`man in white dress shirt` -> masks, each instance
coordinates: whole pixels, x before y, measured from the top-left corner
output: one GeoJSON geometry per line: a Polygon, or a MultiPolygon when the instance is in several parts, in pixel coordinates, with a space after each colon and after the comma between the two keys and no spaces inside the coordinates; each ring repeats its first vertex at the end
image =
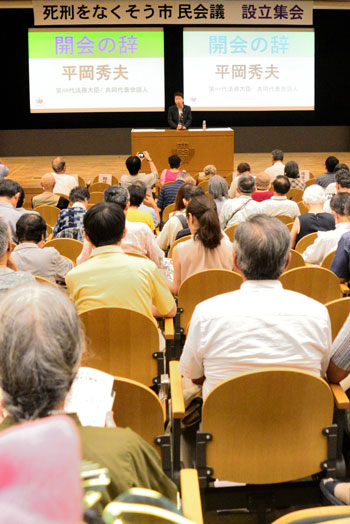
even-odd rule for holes
{"type": "Polygon", "coordinates": [[[277,177],[275,176],[283,175],[284,173],[284,169],[285,165],[283,163],[284,154],[282,150],[278,149],[276,149],[271,152],[272,158],[272,166],[271,166],[265,170],[265,174],[266,173],[270,175],[271,182],[277,177]]]}
{"type": "Polygon", "coordinates": [[[335,219],[336,226],[334,230],[326,231],[319,231],[317,238],[312,245],[308,246],[303,255],[304,260],[309,263],[317,265],[321,264],[326,255],[337,248],[339,240],[343,234],[350,231],[350,193],[338,193],[333,196],[330,202],[330,206],[335,219]]]}
{"type": "Polygon", "coordinates": [[[196,307],[191,320],[189,331],[180,361],[180,370],[184,377],[191,379],[197,384],[203,384],[203,399],[219,383],[237,374],[269,367],[287,366],[311,372],[319,376],[324,376],[330,359],[331,331],[329,316],[326,307],[320,303],[304,295],[284,289],[278,279],[287,266],[290,256],[290,235],[287,227],[278,219],[262,215],[257,215],[240,224],[235,231],[234,254],[234,269],[242,275],[244,282],[239,290],[214,297],[201,303],[196,307]]]}
{"type": "Polygon", "coordinates": [[[300,211],[298,206],[296,202],[289,200],[286,196],[290,188],[290,183],[289,179],[285,176],[277,176],[273,183],[274,195],[269,199],[262,202],[260,208],[261,212],[270,216],[276,216],[281,215],[290,217],[294,220],[298,216],[300,215],[300,211]]]}
{"type": "Polygon", "coordinates": [[[60,193],[69,196],[71,190],[77,186],[78,186],[77,180],[74,176],[66,174],[66,164],[65,160],[61,157],[56,157],[52,162],[52,168],[54,172],[52,173],[54,176],[56,181],[53,192],[57,194],[60,193]]]}

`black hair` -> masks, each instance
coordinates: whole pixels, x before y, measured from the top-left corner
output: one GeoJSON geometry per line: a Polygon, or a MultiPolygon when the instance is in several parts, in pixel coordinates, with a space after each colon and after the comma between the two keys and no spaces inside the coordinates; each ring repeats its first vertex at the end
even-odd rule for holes
{"type": "Polygon", "coordinates": [[[117,204],[110,202],[102,202],[95,205],[88,210],[84,216],[84,228],[86,233],[93,245],[97,247],[116,244],[121,241],[125,228],[125,215],[121,207],[117,204]]]}
{"type": "Polygon", "coordinates": [[[181,160],[179,156],[177,155],[172,155],[168,157],[168,162],[171,168],[177,168],[180,166],[181,162],[181,160]]]}
{"type": "Polygon", "coordinates": [[[179,96],[183,98],[184,98],[184,97],[183,93],[178,91],[179,92],[175,92],[174,94],[174,98],[177,96],[179,96]]]}
{"type": "Polygon", "coordinates": [[[141,167],[141,161],[139,157],[137,156],[129,156],[126,161],[126,166],[130,175],[137,175],[141,167]]]}
{"type": "Polygon", "coordinates": [[[241,162],[243,163],[238,164],[237,168],[237,172],[241,174],[246,172],[249,171],[250,173],[251,168],[249,164],[245,162],[241,162]]]}
{"type": "Polygon", "coordinates": [[[87,188],[81,186],[77,186],[70,191],[69,198],[70,202],[74,203],[77,202],[84,202],[86,198],[88,201],[90,198],[90,194],[87,188]]]}
{"type": "Polygon", "coordinates": [[[284,173],[288,178],[292,178],[295,179],[300,178],[299,169],[299,168],[298,164],[294,161],[290,161],[285,164],[284,173]]]}
{"type": "Polygon", "coordinates": [[[350,172],[344,169],[337,171],[335,175],[335,179],[336,183],[338,183],[340,187],[345,188],[350,188],[350,172]]]}
{"type": "Polygon", "coordinates": [[[325,164],[326,168],[329,173],[333,173],[336,166],[339,162],[338,158],[337,158],[334,156],[330,156],[326,159],[325,164]]]}
{"type": "Polygon", "coordinates": [[[289,180],[286,176],[282,175],[278,175],[273,182],[273,187],[275,192],[279,194],[283,195],[287,194],[291,186],[291,184],[289,180]]]}
{"type": "Polygon", "coordinates": [[[189,213],[197,219],[199,226],[193,238],[200,240],[204,246],[209,249],[215,249],[220,243],[223,235],[222,234],[215,201],[205,195],[193,196],[190,200],[186,209],[187,217],[189,213]]]}
{"type": "Polygon", "coordinates": [[[142,187],[141,185],[133,184],[128,187],[128,191],[130,196],[130,206],[134,206],[139,207],[142,203],[145,197],[147,191],[146,186],[142,187]]]}
{"type": "Polygon", "coordinates": [[[0,183],[0,197],[4,197],[11,198],[15,196],[16,194],[20,192],[20,188],[21,186],[16,182],[10,179],[6,179],[8,180],[1,180],[0,183]]]}
{"type": "Polygon", "coordinates": [[[16,224],[16,235],[19,242],[32,241],[38,244],[46,235],[46,223],[44,219],[39,215],[34,213],[24,213],[19,219],[16,224]]]}
{"type": "Polygon", "coordinates": [[[348,207],[348,203],[350,203],[350,193],[337,193],[332,197],[330,201],[330,205],[331,209],[339,215],[344,216],[348,215],[347,209],[348,207]]]}

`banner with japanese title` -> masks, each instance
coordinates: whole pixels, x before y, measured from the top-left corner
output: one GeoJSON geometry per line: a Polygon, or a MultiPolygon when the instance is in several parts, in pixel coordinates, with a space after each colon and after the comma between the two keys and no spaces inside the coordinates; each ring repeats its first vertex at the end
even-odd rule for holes
{"type": "Polygon", "coordinates": [[[242,0],[220,0],[220,2],[191,0],[185,1],[157,1],[103,0],[98,2],[94,0],[86,0],[82,3],[78,0],[33,0],[34,17],[36,26],[45,25],[84,25],[157,24],[161,25],[172,24],[190,25],[211,24],[276,25],[312,25],[313,2],[311,0],[291,1],[249,0],[249,2],[242,0]]]}

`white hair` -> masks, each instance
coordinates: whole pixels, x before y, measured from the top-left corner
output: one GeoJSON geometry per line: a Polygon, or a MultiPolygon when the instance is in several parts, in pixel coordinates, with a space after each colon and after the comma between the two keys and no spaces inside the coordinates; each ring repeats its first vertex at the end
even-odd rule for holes
{"type": "Polygon", "coordinates": [[[302,199],[305,204],[308,205],[322,204],[325,202],[326,198],[324,189],[319,185],[315,184],[313,184],[305,189],[302,199]]]}

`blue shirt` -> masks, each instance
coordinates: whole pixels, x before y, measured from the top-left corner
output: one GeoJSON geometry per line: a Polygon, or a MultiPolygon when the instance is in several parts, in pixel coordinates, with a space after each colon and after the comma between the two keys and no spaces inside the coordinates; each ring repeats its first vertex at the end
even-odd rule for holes
{"type": "Polygon", "coordinates": [[[56,237],[59,233],[65,229],[70,228],[76,228],[83,229],[83,222],[84,216],[87,210],[84,205],[78,202],[74,204],[71,208],[63,209],[60,213],[53,231],[53,236],[56,237]]]}
{"type": "Polygon", "coordinates": [[[176,180],[174,183],[167,185],[163,187],[160,193],[157,201],[157,205],[160,210],[163,211],[167,205],[174,203],[176,199],[177,193],[179,188],[184,182],[184,180],[176,180]]]}
{"type": "Polygon", "coordinates": [[[343,278],[350,281],[350,232],[348,232],[343,234],[339,241],[338,246],[331,265],[330,270],[334,272],[339,278],[343,278]]]}

